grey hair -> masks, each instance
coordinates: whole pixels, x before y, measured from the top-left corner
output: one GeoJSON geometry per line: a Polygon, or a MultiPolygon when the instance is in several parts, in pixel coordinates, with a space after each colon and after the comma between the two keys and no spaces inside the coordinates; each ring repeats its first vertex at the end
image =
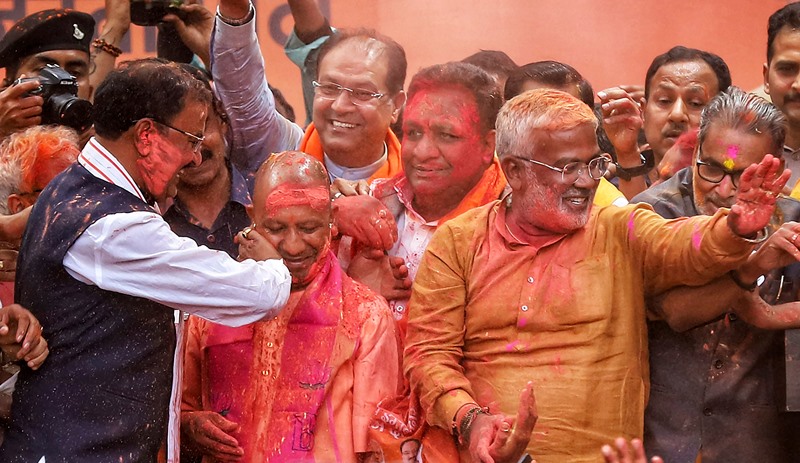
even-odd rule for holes
{"type": "Polygon", "coordinates": [[[744,91],[736,86],[731,86],[727,90],[716,95],[702,110],[698,136],[698,146],[702,145],[712,125],[717,127],[733,129],[750,134],[769,134],[772,140],[773,148],[773,155],[777,157],[781,156],[787,129],[787,121],[782,112],[773,105],[761,97],[744,91]]]}
{"type": "Polygon", "coordinates": [[[509,100],[501,109],[498,115],[496,125],[496,152],[501,159],[507,156],[519,156],[523,154],[525,149],[530,149],[532,138],[536,130],[556,131],[569,130],[583,124],[590,124],[595,131],[598,125],[598,121],[591,108],[573,96],[561,91],[547,88],[543,88],[525,92],[509,100]]]}

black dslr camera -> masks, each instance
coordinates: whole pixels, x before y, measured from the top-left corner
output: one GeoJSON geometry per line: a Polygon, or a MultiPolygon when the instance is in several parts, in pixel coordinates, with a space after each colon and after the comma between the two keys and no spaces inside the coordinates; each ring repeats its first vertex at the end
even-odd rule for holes
{"type": "Polygon", "coordinates": [[[171,13],[179,16],[183,15],[179,7],[183,4],[183,0],[131,0],[130,7],[131,23],[143,26],[154,26],[159,24],[164,16],[171,13]]]}
{"type": "Polygon", "coordinates": [[[40,72],[38,77],[33,77],[15,80],[14,84],[36,80],[40,84],[39,88],[29,92],[23,96],[38,95],[44,99],[42,110],[42,124],[55,124],[67,126],[75,129],[78,133],[82,133],[92,125],[92,105],[89,101],[77,97],[78,86],[77,79],[59,66],[54,64],[47,64],[40,72]]]}

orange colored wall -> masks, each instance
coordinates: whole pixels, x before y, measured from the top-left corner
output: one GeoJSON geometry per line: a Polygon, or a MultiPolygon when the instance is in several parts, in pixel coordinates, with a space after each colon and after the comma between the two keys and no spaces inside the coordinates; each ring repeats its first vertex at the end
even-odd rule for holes
{"type": "MultiPolygon", "coordinates": [[[[769,15],[788,2],[772,0],[525,0],[318,0],[336,27],[366,26],[375,28],[404,44],[409,60],[409,76],[422,67],[441,62],[460,59],[480,49],[503,49],[519,64],[546,59],[560,60],[574,66],[589,79],[597,90],[619,83],[641,83],[647,66],[654,56],[677,44],[713,51],[723,57],[732,69],[733,83],[749,90],[761,84],[761,66],[765,59],[766,25],[769,15]]],[[[298,71],[283,54],[280,39],[293,27],[287,4],[278,0],[255,0],[259,15],[257,24],[270,82],[282,90],[298,112],[298,119],[303,120],[298,71]]],[[[4,31],[25,14],[52,7],[71,7],[103,17],[103,2],[98,0],[0,0],[0,22],[4,31]]],[[[123,43],[124,59],[155,54],[154,29],[132,26],[129,42],[123,43]]],[[[210,9],[216,6],[216,0],[205,0],[210,9]]]]}

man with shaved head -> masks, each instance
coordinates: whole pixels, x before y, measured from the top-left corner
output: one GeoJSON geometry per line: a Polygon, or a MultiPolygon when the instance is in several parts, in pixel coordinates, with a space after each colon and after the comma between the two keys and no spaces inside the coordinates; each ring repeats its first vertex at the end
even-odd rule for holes
{"type": "Polygon", "coordinates": [[[399,373],[395,325],[385,301],[343,273],[330,248],[333,227],[328,175],[321,162],[304,153],[291,151],[272,156],[258,171],[251,214],[255,226],[245,230],[240,238],[242,257],[258,258],[269,245],[277,250],[292,274],[292,290],[286,309],[275,319],[233,329],[198,319],[190,319],[184,370],[184,391],[181,422],[186,450],[203,455],[205,461],[237,457],[246,462],[291,462],[313,457],[320,462],[336,457],[337,461],[355,462],[368,454],[368,426],[379,400],[395,391],[399,373]]]}

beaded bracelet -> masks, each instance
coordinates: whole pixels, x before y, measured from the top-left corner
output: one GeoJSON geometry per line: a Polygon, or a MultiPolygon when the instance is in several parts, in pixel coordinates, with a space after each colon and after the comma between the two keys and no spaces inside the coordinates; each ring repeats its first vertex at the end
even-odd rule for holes
{"type": "Polygon", "coordinates": [[[94,48],[101,50],[116,58],[120,56],[123,51],[119,48],[109,43],[103,39],[99,38],[92,41],[92,44],[94,48]]]}

